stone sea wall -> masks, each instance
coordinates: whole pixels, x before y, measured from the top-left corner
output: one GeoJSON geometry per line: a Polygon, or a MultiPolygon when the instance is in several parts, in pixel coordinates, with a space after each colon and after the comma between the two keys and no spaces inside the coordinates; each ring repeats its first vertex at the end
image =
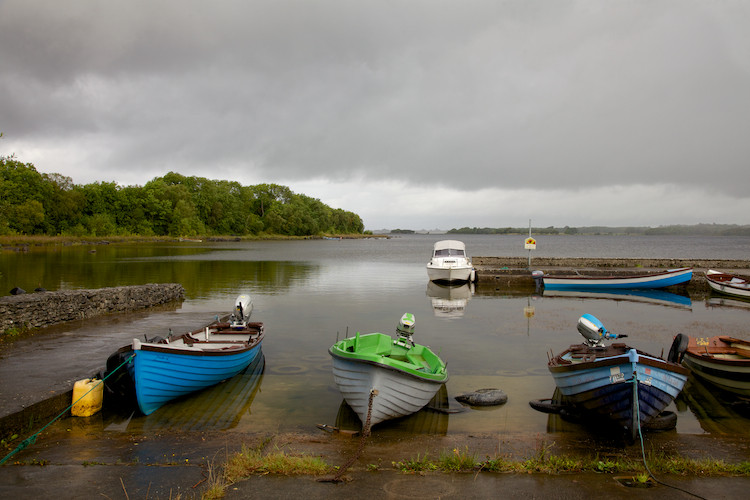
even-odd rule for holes
{"type": "Polygon", "coordinates": [[[740,275],[750,275],[750,260],[676,259],[620,258],[536,258],[532,256],[530,269],[528,265],[528,259],[521,257],[486,257],[476,256],[471,259],[477,271],[478,285],[499,288],[535,289],[535,284],[530,271],[537,270],[552,274],[575,274],[579,273],[589,275],[623,275],[684,267],[693,267],[693,275],[691,281],[686,285],[677,285],[693,292],[706,293],[710,290],[704,274],[706,270],[713,269],[740,275]]]}
{"type": "MultiPolygon", "coordinates": [[[[537,257],[531,256],[531,269],[564,268],[609,270],[616,269],[663,269],[683,267],[693,267],[695,271],[709,269],[716,269],[726,272],[750,268],[750,260],[689,259],[660,259],[638,258],[553,258],[537,257]]],[[[494,269],[510,268],[512,269],[525,268],[529,265],[527,257],[473,257],[472,261],[477,268],[494,269]]]]}
{"type": "Polygon", "coordinates": [[[12,329],[36,328],[67,321],[84,319],[104,314],[132,311],[170,302],[184,298],[184,289],[181,284],[171,283],[167,284],[152,284],[94,289],[39,292],[0,297],[0,334],[12,329]]]}

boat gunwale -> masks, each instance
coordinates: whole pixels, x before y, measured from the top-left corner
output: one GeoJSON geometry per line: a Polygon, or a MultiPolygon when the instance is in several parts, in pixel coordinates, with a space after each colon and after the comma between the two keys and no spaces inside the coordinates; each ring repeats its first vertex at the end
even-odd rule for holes
{"type": "MultiPolygon", "coordinates": [[[[575,363],[564,360],[562,357],[569,352],[576,350],[580,350],[585,344],[574,345],[552,358],[548,364],[548,368],[551,373],[560,373],[576,371],[588,370],[601,367],[622,365],[631,363],[628,357],[628,350],[620,354],[610,355],[589,361],[583,361],[579,363],[575,363]]],[[[688,375],[690,370],[678,364],[657,357],[636,349],[639,356],[637,364],[643,365],[682,375],[688,375]]]]}
{"type": "Polygon", "coordinates": [[[603,275],[599,276],[595,275],[557,275],[545,274],[542,279],[565,280],[603,281],[608,280],[632,280],[644,278],[659,277],[668,275],[671,276],[677,276],[681,274],[687,274],[688,270],[692,273],[693,269],[692,267],[685,267],[649,273],[625,275],[603,275]]]}
{"type": "MultiPolygon", "coordinates": [[[[706,278],[709,283],[720,287],[728,288],[744,292],[750,295],[750,282],[740,283],[734,283],[727,281],[723,281],[719,279],[712,275],[707,274],[706,278]]],[[[731,278],[735,277],[731,275],[727,275],[731,278]]]]}
{"type": "Polygon", "coordinates": [[[746,367],[750,370],[750,357],[744,357],[744,359],[735,359],[717,358],[715,354],[733,354],[744,355],[737,352],[738,348],[732,344],[738,344],[742,345],[741,350],[750,350],[750,342],[732,337],[726,336],[715,336],[707,338],[708,345],[698,344],[698,337],[690,337],[688,346],[685,352],[685,357],[708,364],[709,363],[722,366],[746,367]]]}
{"type": "Polygon", "coordinates": [[[221,330],[230,327],[230,323],[217,323],[209,325],[207,327],[177,336],[172,342],[163,341],[158,343],[141,342],[138,349],[129,348],[135,352],[139,350],[169,354],[177,356],[228,356],[240,354],[255,348],[263,341],[265,333],[263,322],[247,323],[246,328],[229,331],[221,330]],[[210,335],[229,335],[248,336],[248,340],[199,340],[192,336],[201,333],[207,329],[210,330],[217,327],[219,331],[211,331],[210,335]],[[229,346],[210,349],[209,345],[230,344],[229,346]],[[194,348],[188,348],[188,338],[191,344],[198,344],[202,347],[194,348]],[[175,340],[182,340],[182,345],[173,345],[175,340]]]}
{"type": "MultiPolygon", "coordinates": [[[[349,361],[353,363],[366,364],[391,371],[422,381],[439,384],[447,382],[449,378],[447,367],[443,369],[442,374],[438,374],[425,372],[420,372],[417,370],[410,371],[404,368],[393,366],[388,364],[373,360],[364,359],[360,357],[352,356],[345,356],[340,354],[334,350],[334,346],[329,347],[329,353],[334,359],[349,361]]],[[[387,355],[382,357],[387,359],[387,355]]]]}

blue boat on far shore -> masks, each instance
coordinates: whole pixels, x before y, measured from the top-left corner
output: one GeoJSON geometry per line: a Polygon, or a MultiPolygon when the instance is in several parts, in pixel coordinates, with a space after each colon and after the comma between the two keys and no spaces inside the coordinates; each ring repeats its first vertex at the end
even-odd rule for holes
{"type": "Polygon", "coordinates": [[[604,344],[602,339],[616,339],[624,336],[608,332],[597,318],[587,313],[579,319],[578,330],[586,339],[586,343],[575,345],[550,359],[548,367],[561,394],[577,409],[607,420],[626,433],[631,439],[635,439],[642,428],[646,426],[653,420],[678,396],[687,380],[689,371],[679,364],[643,352],[622,343],[604,344]]]}
{"type": "Polygon", "coordinates": [[[609,275],[598,275],[594,274],[584,275],[579,273],[573,274],[543,275],[544,288],[551,290],[563,290],[568,289],[583,290],[606,289],[655,289],[687,283],[692,279],[693,268],[685,267],[657,272],[637,274],[628,273],[609,275]]]}
{"type": "Polygon", "coordinates": [[[124,346],[111,356],[107,363],[108,373],[127,360],[126,371],[118,374],[110,384],[109,392],[122,395],[127,399],[134,399],[143,415],[149,415],[169,401],[209,387],[231,378],[243,371],[261,352],[261,344],[264,337],[264,323],[248,321],[252,306],[248,295],[240,295],[236,302],[235,312],[228,321],[216,321],[199,330],[165,338],[158,337],[143,341],[134,339],[131,345],[124,346]]]}

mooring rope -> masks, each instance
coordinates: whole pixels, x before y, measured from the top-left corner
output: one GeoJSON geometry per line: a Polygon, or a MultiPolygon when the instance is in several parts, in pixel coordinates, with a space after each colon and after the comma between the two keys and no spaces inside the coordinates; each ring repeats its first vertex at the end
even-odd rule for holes
{"type": "Polygon", "coordinates": [[[638,393],[638,382],[637,373],[634,369],[633,376],[633,382],[635,386],[634,395],[635,403],[634,401],[635,411],[637,416],[635,419],[637,427],[637,432],[640,439],[640,443],[642,455],[642,460],[645,468],[650,477],[657,483],[670,488],[678,490],[703,500],[708,500],[701,496],[676,486],[665,483],[656,478],[648,466],[646,459],[644,442],[642,430],[640,423],[640,411],[638,393]]]}
{"type": "Polygon", "coordinates": [[[80,397],[38,431],[34,434],[23,441],[12,451],[1,460],[0,461],[0,465],[2,465],[11,457],[18,452],[35,443],[37,437],[49,426],[69,411],[77,403],[122,367],[135,357],[135,353],[130,356],[117,367],[80,397]]]}
{"type": "Polygon", "coordinates": [[[320,480],[323,482],[340,482],[341,478],[352,464],[357,460],[358,460],[365,446],[366,438],[370,435],[371,415],[373,399],[378,393],[377,389],[372,389],[369,394],[368,409],[367,416],[362,431],[360,442],[357,450],[353,456],[342,466],[341,466],[336,474],[333,478],[325,479],[320,480]]]}

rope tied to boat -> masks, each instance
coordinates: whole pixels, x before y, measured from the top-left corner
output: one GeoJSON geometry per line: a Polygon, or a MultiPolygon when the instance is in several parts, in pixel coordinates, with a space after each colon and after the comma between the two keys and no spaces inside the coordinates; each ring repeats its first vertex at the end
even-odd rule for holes
{"type": "Polygon", "coordinates": [[[38,431],[34,434],[24,440],[12,451],[8,454],[0,461],[0,465],[2,465],[11,457],[20,451],[35,443],[36,439],[44,430],[61,417],[93,390],[101,384],[108,378],[115,373],[122,367],[131,361],[135,357],[135,353],[130,356],[101,380],[96,384],[91,387],[88,391],[75,401],[38,431]]]}
{"type": "Polygon", "coordinates": [[[366,438],[370,435],[371,417],[373,399],[378,393],[377,389],[372,389],[369,395],[367,416],[363,427],[360,442],[357,450],[353,456],[342,466],[338,470],[338,471],[334,477],[329,479],[322,479],[321,482],[341,482],[341,478],[353,463],[358,460],[365,446],[366,438]]]}
{"type": "Polygon", "coordinates": [[[643,464],[649,477],[659,484],[683,492],[699,499],[706,500],[705,498],[701,496],[682,488],[672,485],[663,482],[654,476],[648,465],[646,458],[644,441],[642,427],[640,424],[640,407],[638,397],[638,379],[637,370],[634,369],[632,381],[634,385],[634,402],[633,407],[636,414],[635,423],[637,432],[636,433],[639,438],[643,464]]]}

